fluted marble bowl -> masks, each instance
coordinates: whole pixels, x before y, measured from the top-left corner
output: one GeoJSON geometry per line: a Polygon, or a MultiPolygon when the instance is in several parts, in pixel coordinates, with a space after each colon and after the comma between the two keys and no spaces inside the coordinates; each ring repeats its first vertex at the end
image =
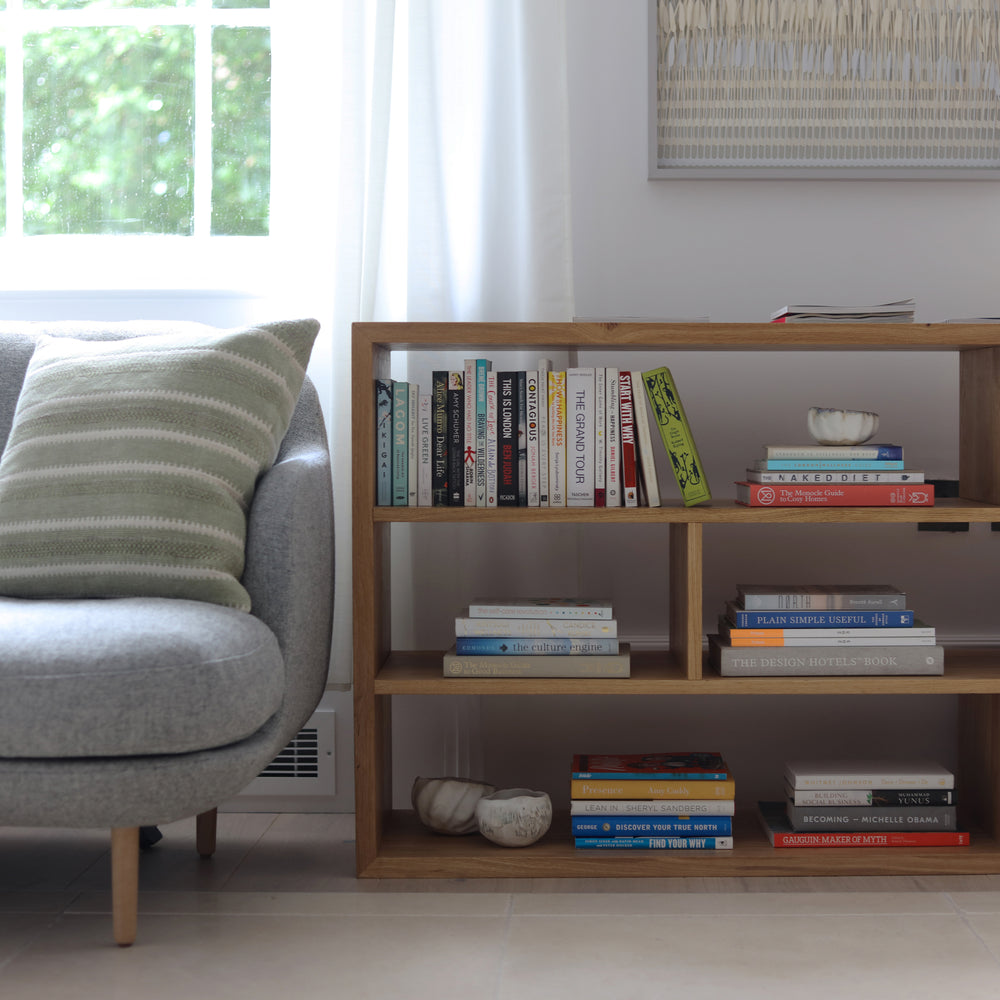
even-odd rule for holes
{"type": "Polygon", "coordinates": [[[479,832],[491,842],[507,847],[519,847],[531,845],[547,832],[552,822],[552,805],[548,793],[522,788],[501,790],[484,796],[478,800],[475,809],[479,832]]]}
{"type": "Polygon", "coordinates": [[[411,789],[411,802],[421,822],[435,832],[451,835],[463,835],[473,833],[477,831],[476,804],[483,795],[494,792],[497,786],[483,782],[455,777],[426,778],[417,776],[411,789]]]}
{"type": "Polygon", "coordinates": [[[877,432],[879,424],[879,414],[870,411],[817,407],[809,407],[807,418],[807,424],[809,432],[816,442],[822,445],[853,445],[865,443],[877,432]]]}

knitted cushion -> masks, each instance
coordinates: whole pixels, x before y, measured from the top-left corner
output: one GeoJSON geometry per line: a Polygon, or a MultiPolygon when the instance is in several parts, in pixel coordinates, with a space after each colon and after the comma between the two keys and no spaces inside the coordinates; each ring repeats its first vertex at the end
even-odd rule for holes
{"type": "Polygon", "coordinates": [[[251,599],[239,581],[243,569],[246,516],[258,476],[272,464],[296,403],[319,323],[304,319],[225,331],[206,328],[112,341],[95,341],[42,337],[29,365],[0,467],[0,594],[23,597],[86,597],[141,596],[184,597],[249,610],[251,599]]]}

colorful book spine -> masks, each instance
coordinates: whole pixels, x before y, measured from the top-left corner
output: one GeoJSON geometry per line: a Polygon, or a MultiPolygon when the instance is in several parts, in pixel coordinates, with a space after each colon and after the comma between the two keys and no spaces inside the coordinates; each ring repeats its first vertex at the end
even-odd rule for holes
{"type": "Polygon", "coordinates": [[[539,472],[539,506],[546,507],[550,505],[549,490],[549,423],[548,377],[552,367],[550,359],[540,359],[538,363],[538,388],[539,400],[538,404],[539,472]]]}
{"type": "Polygon", "coordinates": [[[618,624],[616,619],[602,619],[584,620],[549,618],[540,619],[528,618],[513,619],[509,618],[479,618],[466,615],[455,618],[455,636],[496,636],[555,638],[596,638],[601,637],[618,638],[618,624]]]}
{"type": "Polygon", "coordinates": [[[915,621],[914,612],[908,609],[896,610],[754,610],[740,609],[730,602],[726,606],[726,617],[739,629],[856,628],[913,628],[915,621]]]}
{"type": "Polygon", "coordinates": [[[863,483],[908,483],[917,484],[925,482],[925,472],[914,470],[904,470],[896,472],[854,471],[839,470],[835,471],[758,471],[754,469],[747,469],[745,479],[749,482],[769,484],[840,484],[863,483]]]}
{"type": "Polygon", "coordinates": [[[449,502],[448,477],[448,372],[443,370],[434,370],[432,374],[431,394],[432,398],[432,430],[433,434],[432,451],[432,506],[447,506],[449,502]]]}
{"type": "Polygon", "coordinates": [[[382,506],[392,506],[392,420],[393,398],[392,381],[388,379],[375,379],[376,421],[376,504],[382,506]]]}
{"type": "Polygon", "coordinates": [[[458,655],[491,655],[514,656],[531,655],[538,656],[547,655],[578,656],[619,654],[619,640],[613,637],[576,638],[557,637],[553,638],[465,636],[457,636],[455,650],[458,655]]]}
{"type": "Polygon", "coordinates": [[[562,507],[566,506],[566,375],[565,371],[550,371],[548,375],[549,415],[549,507],[562,507]]]}
{"type": "Polygon", "coordinates": [[[447,403],[448,437],[447,447],[448,469],[448,501],[450,506],[464,506],[464,448],[465,444],[464,421],[464,372],[455,370],[448,373],[447,403]]]}
{"type": "Polygon", "coordinates": [[[577,837],[573,839],[577,849],[638,849],[647,850],[651,849],[674,850],[724,850],[733,848],[733,837],[577,837]]]}
{"type": "Polygon", "coordinates": [[[775,459],[771,460],[764,459],[754,462],[752,468],[756,471],[846,471],[863,471],[900,471],[904,469],[903,460],[853,460],[848,464],[844,460],[830,459],[807,459],[793,460],[775,459]]]}
{"type": "Polygon", "coordinates": [[[931,626],[916,626],[909,628],[812,629],[808,628],[774,629],[742,629],[730,627],[728,622],[720,621],[720,635],[732,647],[781,647],[815,645],[844,646],[859,645],[934,645],[936,641],[936,629],[931,626]]]}
{"type": "Polygon", "coordinates": [[[527,506],[527,442],[526,371],[520,369],[517,373],[517,442],[516,452],[517,458],[517,500],[518,506],[527,506]]]}
{"type": "Polygon", "coordinates": [[[539,416],[540,408],[539,375],[538,370],[527,370],[526,375],[526,422],[527,444],[527,507],[540,507],[541,490],[540,483],[540,435],[539,416]]]}
{"type": "Polygon", "coordinates": [[[607,449],[606,415],[607,397],[607,370],[604,366],[595,367],[594,422],[594,507],[606,507],[607,449]]]}
{"type": "Polygon", "coordinates": [[[646,506],[659,507],[661,503],[656,467],[649,424],[649,418],[645,393],[637,388],[642,385],[643,376],[641,371],[631,371],[631,378],[633,389],[633,416],[638,457],[639,475],[641,487],[640,494],[646,506]]]}
{"type": "Polygon", "coordinates": [[[634,425],[633,391],[630,371],[619,371],[619,392],[622,465],[622,488],[623,506],[634,507],[638,506],[638,461],[634,425]]]}
{"type": "Polygon", "coordinates": [[[889,806],[920,807],[956,804],[954,791],[949,789],[794,789],[786,786],[786,792],[791,802],[797,806],[846,806],[880,808],[889,806]]]}
{"type": "Polygon", "coordinates": [[[711,493],[697,447],[673,377],[668,368],[663,367],[643,373],[642,380],[666,451],[686,507],[711,499],[711,493]]]}
{"type": "Polygon", "coordinates": [[[475,437],[476,441],[475,462],[475,481],[476,507],[487,507],[487,452],[488,448],[487,425],[487,399],[488,375],[492,366],[490,361],[485,359],[476,359],[475,397],[475,437]]]}
{"type": "Polygon", "coordinates": [[[463,386],[464,390],[463,401],[463,428],[464,438],[462,455],[463,495],[463,506],[472,507],[477,506],[476,479],[477,431],[476,426],[476,399],[477,359],[464,359],[463,386]]]}
{"type": "Polygon", "coordinates": [[[935,490],[933,484],[892,484],[888,483],[866,484],[764,484],[741,481],[736,483],[736,502],[748,506],[934,506],[935,490]]]}
{"type": "Polygon", "coordinates": [[[497,505],[498,465],[498,423],[499,417],[498,404],[497,373],[488,370],[486,384],[486,449],[485,466],[486,506],[494,509],[497,505]]]}
{"type": "Polygon", "coordinates": [[[821,445],[817,444],[795,445],[764,445],[763,457],[768,460],[833,459],[850,462],[856,460],[872,461],[903,460],[903,449],[901,445],[876,443],[856,445],[821,445]]]}
{"type": "Polygon", "coordinates": [[[633,817],[618,815],[597,817],[571,816],[571,833],[574,837],[583,836],[597,837],[630,836],[732,836],[732,818],[727,816],[667,816],[633,817]]]}
{"type": "Polygon", "coordinates": [[[619,654],[574,656],[556,655],[463,655],[456,653],[454,647],[443,655],[443,673],[445,677],[515,678],[522,677],[559,677],[626,678],[630,677],[630,653],[628,643],[620,643],[619,654]]]}
{"type": "Polygon", "coordinates": [[[570,799],[573,799],[730,799],[735,799],[735,781],[731,779],[721,781],[711,780],[685,780],[651,779],[629,780],[604,778],[600,779],[571,779],[570,799]]]}
{"type": "Polygon", "coordinates": [[[626,779],[723,780],[731,777],[728,766],[720,753],[697,751],[693,752],[662,752],[647,754],[573,754],[571,778],[576,779],[611,778],[626,779]]]}
{"type": "Polygon", "coordinates": [[[433,414],[432,397],[430,393],[418,392],[418,466],[417,503],[421,506],[430,506],[432,502],[432,486],[433,414]]]}
{"type": "Polygon", "coordinates": [[[408,395],[407,460],[407,506],[418,506],[419,454],[419,386],[415,383],[410,383],[408,395]]]}
{"type": "Polygon", "coordinates": [[[408,469],[409,447],[409,384],[404,381],[393,381],[393,413],[392,492],[392,502],[394,506],[406,506],[408,501],[409,480],[408,469]]]}
{"type": "Polygon", "coordinates": [[[506,371],[498,373],[498,471],[497,506],[518,506],[517,414],[517,373],[513,371],[506,371]]]}
{"type": "Polygon", "coordinates": [[[568,368],[566,376],[567,424],[567,506],[575,507],[594,506],[594,473],[595,451],[594,436],[595,414],[595,369],[591,367],[568,368]]]}
{"type": "Polygon", "coordinates": [[[606,407],[605,414],[606,436],[606,485],[605,504],[609,507],[622,507],[621,470],[621,424],[619,370],[615,367],[607,367],[606,372],[606,407]]]}
{"type": "Polygon", "coordinates": [[[590,816],[595,815],[644,816],[656,816],[671,815],[684,816],[705,815],[716,816],[720,815],[731,816],[735,815],[735,800],[730,799],[704,800],[697,799],[681,800],[659,799],[655,800],[649,799],[630,800],[626,799],[583,799],[570,801],[570,815],[590,816]]]}

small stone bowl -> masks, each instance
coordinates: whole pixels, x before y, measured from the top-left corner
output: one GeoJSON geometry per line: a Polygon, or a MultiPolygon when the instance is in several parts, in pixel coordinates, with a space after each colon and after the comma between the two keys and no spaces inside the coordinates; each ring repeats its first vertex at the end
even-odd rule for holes
{"type": "Polygon", "coordinates": [[[879,414],[869,411],[816,407],[809,407],[807,418],[807,424],[809,432],[816,442],[822,445],[853,445],[865,443],[877,432],[879,424],[879,414]]]}
{"type": "Polygon", "coordinates": [[[411,789],[411,802],[419,818],[424,825],[435,832],[450,835],[462,835],[475,833],[477,829],[475,807],[481,796],[495,791],[495,785],[458,777],[425,778],[417,776],[411,789]]]}
{"type": "Polygon", "coordinates": [[[475,811],[479,832],[493,843],[507,847],[522,847],[530,845],[542,837],[549,829],[552,819],[552,805],[548,793],[522,788],[501,790],[481,797],[476,804],[475,811]]]}

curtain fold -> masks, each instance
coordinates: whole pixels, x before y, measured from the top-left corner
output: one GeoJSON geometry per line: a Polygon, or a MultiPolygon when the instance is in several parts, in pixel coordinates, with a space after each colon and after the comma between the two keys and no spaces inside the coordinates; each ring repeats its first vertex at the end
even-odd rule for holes
{"type": "Polygon", "coordinates": [[[329,684],[334,689],[347,689],[351,680],[351,631],[350,332],[353,321],[438,320],[569,320],[572,316],[565,0],[354,0],[341,6],[338,94],[339,154],[333,172],[337,186],[333,288],[333,342],[329,360],[327,398],[335,479],[337,566],[334,646],[329,684]]]}

